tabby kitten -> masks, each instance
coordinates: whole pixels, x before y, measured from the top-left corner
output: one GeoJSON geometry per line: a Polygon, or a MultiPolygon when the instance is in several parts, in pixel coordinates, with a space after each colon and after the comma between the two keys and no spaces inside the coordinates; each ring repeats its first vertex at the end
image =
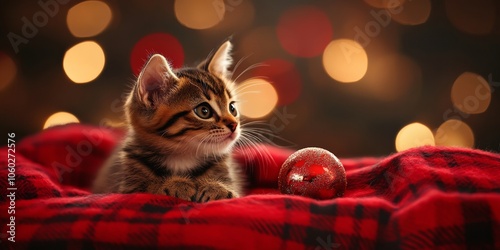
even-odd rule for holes
{"type": "Polygon", "coordinates": [[[196,68],[181,68],[174,71],[165,58],[158,54],[152,56],[142,70],[125,104],[125,110],[128,126],[128,133],[119,147],[99,173],[93,189],[97,193],[105,193],[112,192],[125,193],[144,192],[174,196],[185,200],[201,202],[229,198],[240,197],[242,190],[241,183],[236,164],[231,157],[232,148],[239,138],[241,133],[240,119],[236,106],[237,99],[234,84],[229,78],[228,68],[232,62],[230,54],[232,44],[227,40],[204,62],[196,68]]]}

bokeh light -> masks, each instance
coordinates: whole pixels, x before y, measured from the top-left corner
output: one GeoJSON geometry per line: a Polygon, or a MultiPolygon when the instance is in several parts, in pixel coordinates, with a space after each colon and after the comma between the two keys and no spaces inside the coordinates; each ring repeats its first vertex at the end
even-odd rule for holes
{"type": "Polygon", "coordinates": [[[405,0],[365,0],[363,1],[373,7],[378,8],[396,8],[404,4],[405,0]]]}
{"type": "MultiPolygon", "coordinates": [[[[220,22],[215,26],[210,29],[211,34],[215,34],[217,33],[227,37],[228,31],[233,32],[236,30],[240,30],[252,27],[255,17],[255,9],[253,1],[232,0],[230,1],[226,1],[224,9],[228,14],[223,16],[223,21],[220,22]]],[[[213,4],[215,4],[213,8],[220,8],[216,6],[221,3],[217,1],[212,1],[213,4]]]]}
{"type": "Polygon", "coordinates": [[[397,54],[390,54],[377,57],[370,61],[370,66],[366,74],[363,90],[373,97],[380,100],[389,101],[399,100],[412,95],[419,95],[415,90],[420,88],[422,80],[422,74],[419,65],[410,58],[397,54]]]}
{"type": "Polygon", "coordinates": [[[17,68],[15,63],[11,57],[4,53],[0,51],[0,90],[4,89],[5,88],[13,81],[16,76],[17,72],[17,68]]]}
{"type": "Polygon", "coordinates": [[[167,33],[152,33],[140,39],[134,46],[131,53],[130,59],[130,63],[133,73],[138,76],[147,59],[152,55],[156,53],[161,54],[166,57],[169,62],[174,68],[178,68],[182,66],[184,62],[184,53],[183,48],[181,44],[177,38],[167,33]]]}
{"type": "Polygon", "coordinates": [[[337,81],[346,83],[355,82],[363,78],[368,68],[368,57],[363,47],[358,43],[349,39],[338,39],[330,42],[324,51],[323,56],[323,65],[328,75],[337,81]]]}
{"type": "Polygon", "coordinates": [[[470,114],[478,114],[486,111],[491,101],[491,90],[489,85],[487,81],[481,76],[474,73],[468,72],[464,72],[456,79],[452,87],[451,92],[451,99],[455,107],[459,110],[465,113],[470,114]]]}
{"type": "Polygon", "coordinates": [[[434,146],[435,144],[434,137],[432,131],[426,126],[420,123],[411,123],[402,128],[399,132],[396,137],[395,143],[396,149],[399,152],[412,148],[426,145],[430,145],[434,146]]]}
{"type": "Polygon", "coordinates": [[[45,129],[53,126],[62,125],[70,123],[79,123],[79,121],[77,117],[70,113],[60,111],[62,112],[59,112],[55,113],[48,117],[43,127],[43,129],[45,129]]]}
{"type": "Polygon", "coordinates": [[[445,5],[446,15],[454,27],[463,32],[471,34],[482,35],[490,33],[493,29],[495,25],[495,16],[497,9],[493,0],[478,0],[474,1],[460,0],[446,0],[445,5]]]}
{"type": "Polygon", "coordinates": [[[325,13],[319,8],[310,6],[300,6],[288,10],[282,14],[277,26],[277,35],[281,44],[286,51],[294,56],[303,57],[312,57],[320,55],[324,49],[331,40],[333,33],[329,19],[325,13]]]}
{"type": "Polygon", "coordinates": [[[131,1],[82,0],[55,5],[58,1],[44,0],[42,6],[36,1],[4,1],[4,41],[0,51],[0,88],[4,110],[4,129],[15,128],[20,138],[40,131],[49,115],[58,111],[69,111],[79,119],[96,124],[104,117],[117,122],[123,119],[121,109],[126,98],[126,90],[151,56],[156,53],[164,55],[173,68],[196,66],[228,36],[233,36],[234,47],[232,52],[231,79],[237,78],[237,86],[247,86],[251,81],[265,82],[264,91],[253,91],[259,86],[255,83],[238,104],[250,121],[255,119],[273,122],[277,129],[273,133],[288,142],[274,141],[278,144],[293,144],[300,148],[314,142],[325,148],[338,149],[340,154],[349,157],[372,155],[386,155],[395,149],[396,136],[401,128],[413,122],[419,122],[431,129],[436,145],[456,145],[500,152],[499,85],[500,75],[500,0],[443,0],[276,1],[213,0],[131,1]],[[93,41],[96,48],[100,46],[100,64],[88,59],[93,53],[84,51],[72,57],[70,53],[85,41],[93,41]],[[350,43],[336,47],[337,38],[350,43]],[[261,93],[274,91],[272,97],[262,97],[261,93]],[[44,93],[65,93],[49,98],[44,93]],[[377,147],[369,146],[366,141],[377,141],[377,147]],[[293,118],[284,121],[283,114],[293,118]],[[451,126],[461,128],[449,132],[451,126]],[[320,132],[299,133],[308,130],[320,132]],[[258,102],[244,99],[255,98],[258,102]]]}
{"type": "Polygon", "coordinates": [[[67,50],[64,56],[63,63],[63,67],[66,74],[73,82],[78,83],[86,83],[91,81],[98,77],[102,71],[104,67],[105,63],[105,55],[103,50],[100,45],[93,41],[86,41],[78,44],[74,46],[67,50]]]}
{"type": "Polygon", "coordinates": [[[275,108],[278,101],[278,95],[276,91],[272,85],[268,82],[263,79],[251,78],[239,84],[238,89],[239,101],[238,106],[241,113],[243,115],[250,118],[260,118],[265,116],[271,112],[275,108]]]}
{"type": "Polygon", "coordinates": [[[105,2],[99,1],[84,1],[74,6],[68,11],[66,20],[69,29],[72,34],[76,37],[89,37],[94,36],[99,34],[107,28],[111,21],[112,17],[112,12],[109,6],[105,2]]]}
{"type": "MultiPolygon", "coordinates": [[[[406,1],[400,6],[396,8],[391,9],[392,17],[395,21],[401,24],[408,25],[418,25],[426,22],[430,15],[432,7],[430,0],[417,0],[413,1],[406,1]]],[[[393,3],[395,0],[392,0],[393,3]]]]}
{"type": "Polygon", "coordinates": [[[218,24],[223,18],[226,11],[225,4],[223,0],[215,0],[211,1],[201,0],[175,0],[174,7],[175,15],[178,21],[183,25],[189,28],[194,29],[207,29],[212,27],[218,24]]]}
{"type": "Polygon", "coordinates": [[[462,121],[455,119],[451,119],[446,121],[442,124],[439,127],[436,131],[435,139],[436,145],[443,146],[453,146],[471,148],[474,146],[474,135],[472,130],[467,124],[462,121]]]}
{"type": "Polygon", "coordinates": [[[302,88],[301,81],[301,77],[298,71],[295,66],[291,63],[285,60],[281,59],[270,59],[263,62],[263,66],[256,68],[252,73],[254,77],[261,78],[268,80],[273,86],[278,94],[278,105],[281,106],[290,104],[294,102],[300,95],[302,88]]]}

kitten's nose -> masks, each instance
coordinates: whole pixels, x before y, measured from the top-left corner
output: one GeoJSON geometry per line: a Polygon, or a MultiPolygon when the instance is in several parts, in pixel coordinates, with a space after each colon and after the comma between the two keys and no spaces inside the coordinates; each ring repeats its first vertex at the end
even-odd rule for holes
{"type": "Polygon", "coordinates": [[[226,126],[232,131],[230,132],[234,132],[236,129],[238,124],[235,122],[229,122],[227,124],[226,122],[226,126]]]}

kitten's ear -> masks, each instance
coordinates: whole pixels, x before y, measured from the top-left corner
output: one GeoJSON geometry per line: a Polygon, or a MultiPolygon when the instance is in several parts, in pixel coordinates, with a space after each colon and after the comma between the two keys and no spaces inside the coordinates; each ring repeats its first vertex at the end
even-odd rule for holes
{"type": "Polygon", "coordinates": [[[211,73],[220,76],[227,77],[228,75],[228,68],[231,66],[232,62],[232,58],[230,54],[232,49],[232,44],[229,40],[225,42],[224,42],[213,55],[208,61],[206,64],[206,70],[207,70],[211,73]]]}
{"type": "Polygon", "coordinates": [[[138,96],[141,102],[147,106],[150,107],[154,105],[154,103],[162,93],[170,87],[168,86],[174,86],[176,81],[178,80],[177,76],[173,72],[171,67],[168,62],[163,56],[159,54],[154,54],[149,60],[142,70],[138,78],[137,83],[137,89],[138,96]]]}

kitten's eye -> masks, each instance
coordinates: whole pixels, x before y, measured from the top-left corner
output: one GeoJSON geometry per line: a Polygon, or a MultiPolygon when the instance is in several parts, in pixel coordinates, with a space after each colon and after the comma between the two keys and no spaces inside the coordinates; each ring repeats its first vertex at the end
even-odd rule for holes
{"type": "Polygon", "coordinates": [[[203,103],[199,105],[192,111],[194,111],[196,115],[203,119],[207,119],[211,117],[212,117],[213,113],[211,107],[208,103],[203,103]]]}
{"type": "Polygon", "coordinates": [[[229,109],[231,114],[236,117],[238,113],[236,109],[235,103],[233,102],[232,101],[229,105],[229,109]]]}

